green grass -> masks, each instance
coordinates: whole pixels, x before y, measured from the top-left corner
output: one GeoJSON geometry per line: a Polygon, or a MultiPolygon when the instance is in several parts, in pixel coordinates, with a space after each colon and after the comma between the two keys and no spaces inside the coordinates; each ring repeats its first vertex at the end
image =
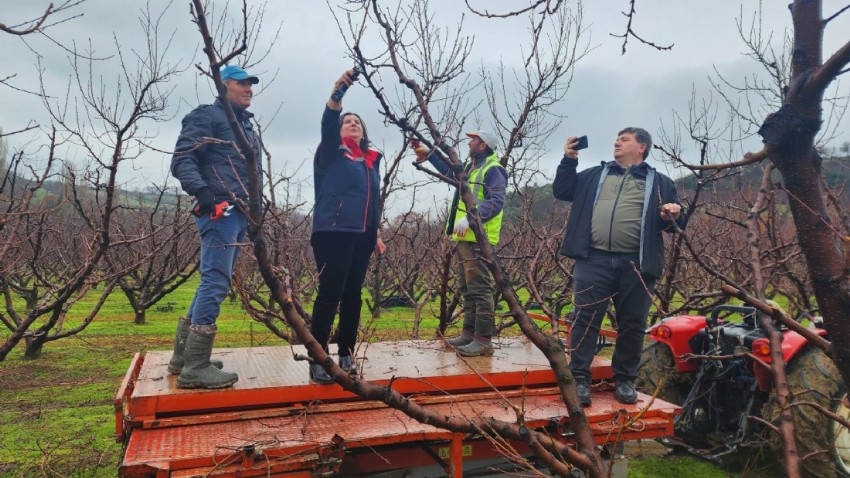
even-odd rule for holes
{"type": "MultiPolygon", "coordinates": [[[[166,312],[153,310],[148,313],[146,325],[135,325],[133,313],[122,294],[116,292],[109,299],[94,322],[78,335],[45,344],[41,358],[24,361],[22,345],[0,363],[0,457],[0,477],[27,477],[32,476],[115,477],[121,454],[121,445],[114,440],[114,396],[135,352],[170,349],[172,342],[176,318],[185,312],[197,285],[197,281],[191,281],[165,300],[174,303],[174,310],[166,312]]],[[[279,345],[283,343],[263,326],[249,319],[237,303],[225,299],[218,322],[220,332],[216,345],[222,347],[261,345],[279,345]]],[[[663,458],[633,458],[629,460],[629,477],[730,476],[713,465],[692,457],[675,455],[663,458]]],[[[376,327],[375,339],[409,339],[413,324],[412,310],[404,308],[385,309],[373,323],[376,327]]],[[[94,299],[90,297],[77,306],[65,324],[66,328],[77,326],[94,299]]],[[[420,330],[421,338],[432,338],[438,322],[426,309],[420,330]]],[[[364,326],[369,320],[369,313],[363,310],[364,326]]]]}

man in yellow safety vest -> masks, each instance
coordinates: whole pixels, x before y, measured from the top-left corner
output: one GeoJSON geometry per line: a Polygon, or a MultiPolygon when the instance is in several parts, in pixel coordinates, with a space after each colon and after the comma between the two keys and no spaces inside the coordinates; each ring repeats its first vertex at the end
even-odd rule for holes
{"type": "MultiPolygon", "coordinates": [[[[458,337],[447,340],[448,345],[456,348],[457,352],[464,356],[492,355],[494,350],[491,342],[494,326],[494,288],[492,276],[483,259],[474,234],[470,229],[465,205],[456,190],[447,222],[446,233],[457,243],[459,278],[459,291],[462,295],[464,319],[461,333],[458,337]]],[[[486,131],[468,132],[470,160],[464,166],[470,190],[476,201],[475,207],[482,222],[482,226],[490,244],[495,246],[499,241],[507,180],[507,174],[494,150],[497,143],[496,136],[486,131]]],[[[429,154],[426,148],[416,147],[417,162],[428,160],[440,173],[455,179],[455,174],[449,165],[436,154],[429,154]]]]}

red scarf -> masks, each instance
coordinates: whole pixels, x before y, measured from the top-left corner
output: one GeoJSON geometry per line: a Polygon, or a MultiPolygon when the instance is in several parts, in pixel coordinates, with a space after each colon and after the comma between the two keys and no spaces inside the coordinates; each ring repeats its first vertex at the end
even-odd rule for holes
{"type": "Polygon", "coordinates": [[[366,167],[372,170],[374,162],[377,158],[379,152],[375,150],[369,149],[364,153],[357,142],[351,137],[342,138],[342,144],[351,152],[351,157],[347,157],[352,160],[363,157],[366,167]]]}

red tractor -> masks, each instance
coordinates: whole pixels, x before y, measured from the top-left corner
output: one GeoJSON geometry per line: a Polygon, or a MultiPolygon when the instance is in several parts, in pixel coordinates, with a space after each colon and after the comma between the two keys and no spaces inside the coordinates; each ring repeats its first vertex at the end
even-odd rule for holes
{"type": "MultiPolygon", "coordinates": [[[[779,409],[774,400],[772,372],[757,360],[771,363],[769,343],[756,318],[756,310],[749,307],[723,305],[713,309],[708,316],[677,316],[664,319],[648,330],[648,345],[643,352],[637,384],[642,392],[652,395],[658,390],[658,398],[682,406],[683,412],[674,422],[676,437],[704,457],[727,464],[752,456],[767,443],[779,457],[783,456],[779,436],[755,417],[773,424],[779,424],[779,409]]],[[[815,477],[850,476],[850,430],[826,416],[810,404],[815,403],[845,418],[850,417],[846,388],[833,361],[821,350],[797,332],[784,329],[782,349],[789,386],[798,405],[793,407],[796,442],[805,475],[815,477]]],[[[797,321],[809,319],[819,336],[827,333],[813,316],[806,314],[797,321]]]]}

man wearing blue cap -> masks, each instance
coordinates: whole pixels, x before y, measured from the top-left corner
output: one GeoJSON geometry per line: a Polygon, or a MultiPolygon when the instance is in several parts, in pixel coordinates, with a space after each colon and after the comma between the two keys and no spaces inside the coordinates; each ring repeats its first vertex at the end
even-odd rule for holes
{"type": "MultiPolygon", "coordinates": [[[[230,290],[232,270],[236,262],[238,247],[247,229],[247,218],[243,212],[234,206],[237,199],[247,200],[248,166],[235,149],[236,136],[227,119],[221,99],[217,99],[213,105],[201,105],[183,118],[182,127],[171,163],[171,174],[179,180],[184,191],[196,198],[192,209],[201,239],[200,283],[186,316],[179,319],[174,345],[174,353],[168,365],[169,374],[179,374],[177,385],[182,388],[221,388],[230,386],[238,380],[237,374],[223,371],[221,361],[210,360],[214,339],[217,332],[216,321],[220,311],[220,305],[230,290]],[[216,138],[222,142],[211,142],[206,138],[216,138]]],[[[253,96],[252,86],[260,81],[238,66],[230,65],[221,70],[221,77],[226,87],[225,99],[231,104],[243,133],[252,145],[261,177],[261,149],[260,140],[251,123],[252,114],[247,111],[253,96]]]]}

